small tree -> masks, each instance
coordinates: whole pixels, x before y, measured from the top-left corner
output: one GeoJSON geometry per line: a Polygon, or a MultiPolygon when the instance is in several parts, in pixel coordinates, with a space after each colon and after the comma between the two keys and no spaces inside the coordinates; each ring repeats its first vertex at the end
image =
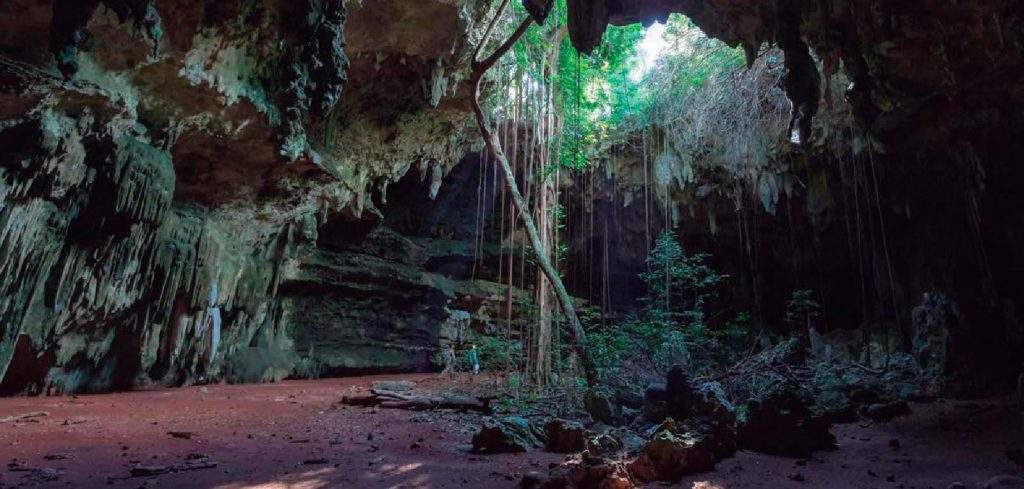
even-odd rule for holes
{"type": "Polygon", "coordinates": [[[786,305],[785,322],[795,329],[802,330],[801,336],[805,335],[810,329],[820,315],[820,305],[813,299],[813,290],[801,289],[793,291],[786,305]]]}
{"type": "Polygon", "coordinates": [[[708,301],[716,297],[718,287],[728,276],[717,272],[708,262],[710,255],[705,253],[687,255],[671,232],[666,231],[659,236],[647,259],[648,270],[640,274],[640,278],[646,284],[648,293],[643,300],[649,313],[656,319],[676,323],[696,329],[706,329],[706,316],[705,309],[708,301]]]}

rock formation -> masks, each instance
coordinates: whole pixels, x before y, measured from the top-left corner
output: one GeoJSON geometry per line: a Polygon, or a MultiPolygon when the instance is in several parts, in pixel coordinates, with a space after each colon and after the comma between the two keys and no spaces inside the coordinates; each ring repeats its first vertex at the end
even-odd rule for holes
{"type": "MultiPolygon", "coordinates": [[[[79,2],[9,0],[0,7],[0,392],[71,392],[220,380],[240,381],[375,371],[426,369],[446,324],[485,324],[502,299],[491,262],[475,248],[477,215],[464,204],[481,176],[466,85],[469,49],[479,38],[489,2],[476,0],[282,1],[91,0],[79,2]]],[[[608,24],[649,22],[679,11],[711,36],[745,48],[750,58],[767,42],[784,52],[784,89],[802,146],[778,149],[755,182],[724,182],[719,169],[689,167],[669,142],[650,159],[661,166],[655,221],[672,220],[689,246],[712,250],[738,283],[736,298],[767,323],[778,322],[787,291],[801,286],[822,292],[825,322],[834,327],[869,327],[877,345],[914,342],[910,312],[924,292],[941,292],[957,306],[959,323],[979,325],[970,335],[954,335],[942,367],[955,376],[1006,373],[1024,341],[1018,267],[1024,227],[1016,195],[1024,174],[1016,162],[1023,149],[1022,22],[1013,0],[903,5],[881,0],[752,2],[748,0],[569,1],[570,37],[584,52],[596,46],[608,24]]],[[[602,246],[614,249],[605,271],[590,254],[600,236],[570,224],[569,286],[580,297],[595,289],[589,276],[611,275],[613,307],[627,305],[647,250],[639,205],[639,155],[624,151],[609,159],[593,203],[569,206],[569,217],[591,215],[612,233],[602,246]]]]}
{"type": "MultiPolygon", "coordinates": [[[[461,309],[485,315],[487,301],[504,296],[486,282],[472,281],[461,263],[473,261],[472,239],[382,219],[382,206],[396,222],[402,206],[429,204],[437,222],[473,212],[454,200],[459,186],[442,187],[442,180],[475,147],[473,128],[458,82],[464,76],[467,41],[479,27],[480,2],[390,0],[363,5],[330,0],[237,2],[132,1],[32,2],[17,0],[0,7],[0,264],[0,389],[7,393],[96,391],[158,383],[175,385],[216,380],[247,381],[365,371],[415,371],[427,369],[445,317],[461,309]],[[395,184],[409,194],[388,200],[387,188],[395,184]]],[[[470,157],[455,182],[479,177],[470,157]]]]}
{"type": "Polygon", "coordinates": [[[823,296],[824,323],[830,328],[865,328],[878,350],[910,349],[915,332],[910,315],[924,293],[942,293],[959,308],[962,323],[982,325],[957,339],[947,363],[953,390],[972,384],[969,377],[1007,377],[1020,369],[1017,353],[1024,345],[1024,325],[1019,318],[1023,303],[1016,274],[1023,222],[1014,197],[1024,176],[1016,162],[1020,153],[1024,89],[1019,76],[1024,38],[1020,13],[1013,2],[1002,0],[905,5],[875,0],[828,2],[713,0],[652,0],[635,2],[570,2],[570,37],[581,51],[595,47],[607,25],[657,21],[674,12],[685,14],[708,35],[755,53],[769,42],[779,46],[784,62],[781,87],[789,101],[772,98],[772,104],[789,104],[802,148],[771,147],[769,159],[743,167],[746,174],[712,164],[705,164],[670,136],[659,146],[634,140],[610,152],[594,200],[569,210],[571,216],[593,216],[596,229],[578,230],[571,263],[577,277],[573,292],[593,300],[602,300],[588,277],[610,277],[613,309],[626,310],[636,296],[636,273],[645,266],[644,221],[655,222],[654,234],[669,220],[688,249],[713,253],[719,269],[730,272],[742,293],[730,300],[743,302],[768,324],[779,324],[787,294],[794,289],[813,289],[823,296]],[[652,211],[644,211],[644,165],[651,165],[652,211]],[[588,250],[615,249],[608,266],[588,256],[588,250]],[[629,231],[609,234],[608,244],[601,243],[603,228],[629,231]],[[654,148],[646,160],[636,145],[654,148]]]}

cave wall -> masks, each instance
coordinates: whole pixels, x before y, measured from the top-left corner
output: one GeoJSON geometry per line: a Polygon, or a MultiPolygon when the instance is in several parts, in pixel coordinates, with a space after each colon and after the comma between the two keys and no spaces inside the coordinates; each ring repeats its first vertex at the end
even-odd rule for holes
{"type": "Polygon", "coordinates": [[[981,153],[964,147],[923,152],[916,159],[905,154],[883,154],[866,150],[855,152],[853,143],[830,144],[779,154],[783,162],[773,175],[781,184],[777,200],[767,206],[756,180],[737,180],[712,167],[697,167],[689,177],[671,180],[667,191],[658,192],[657,170],[650,168],[649,211],[644,208],[644,165],[638,142],[625,145],[596,171],[573,183],[573,188],[589,197],[569,204],[570,226],[570,286],[574,294],[604,306],[611,318],[637,307],[645,289],[635,276],[645,269],[646,254],[658,233],[669,229],[689,253],[708,252],[716,269],[730,276],[716,307],[726,310],[725,321],[742,311],[749,312],[756,325],[779,335],[794,332],[784,320],[786,302],[794,290],[810,289],[822,307],[819,334],[842,329],[863,331],[877,358],[888,351],[912,349],[915,331],[914,310],[926,302],[925,295],[944,296],[956,304],[960,318],[951,335],[949,365],[951,393],[971,396],[1007,385],[1018,372],[1024,332],[1019,312],[1024,305],[1020,292],[1023,221],[1015,188],[1023,182],[1019,166],[1008,163],[1023,149],[1019,135],[1009,132],[981,153]],[[611,250],[605,262],[604,248],[611,250]]]}
{"type": "MultiPolygon", "coordinates": [[[[177,385],[218,380],[253,381],[345,372],[425,369],[446,318],[460,303],[478,312],[495,292],[487,284],[465,283],[407,254],[425,247],[379,223],[387,188],[414,173],[418,184],[406,186],[429,201],[442,193],[442,181],[475,146],[472,118],[459,81],[466,77],[467,43],[479,31],[484,2],[386,0],[381,2],[116,0],[76,2],[14,0],[0,5],[0,389],[4,393],[98,391],[156,384],[177,385]]],[[[465,254],[466,246],[451,243],[451,255],[465,254]]]]}
{"type": "MultiPolygon", "coordinates": [[[[463,158],[477,147],[465,83],[470,45],[479,38],[488,3],[479,0],[279,1],[90,0],[81,2],[9,0],[0,8],[0,392],[90,392],[158,383],[176,385],[209,380],[272,380],[287,376],[424,369],[432,346],[444,339],[452,311],[470,311],[479,328],[501,313],[493,250],[480,261],[469,226],[473,160],[463,158]]],[[[571,38],[582,50],[594,46],[607,24],[645,22],[681,11],[712,36],[755,52],[766,42],[777,42],[786,54],[785,92],[814,131],[803,153],[778,156],[795,164],[782,178],[792,182],[773,210],[709,183],[683,182],[654,207],[655,222],[669,221],[689,247],[709,249],[741,284],[737,296],[769,322],[778,316],[778,299],[797,286],[824,291],[829,327],[891,323],[906,336],[908,314],[926,290],[948,293],[962,306],[968,329],[959,334],[963,369],[1007,370],[1020,344],[1022,218],[1017,199],[1024,91],[1021,81],[1022,25],[1013,1],[895,3],[873,0],[751,2],[744,0],[570,1],[571,38]],[[841,103],[848,105],[861,140],[828,138],[847,129],[826,113],[841,103]],[[829,88],[838,76],[851,81],[844,94],[829,88]]],[[[638,295],[635,268],[646,254],[646,232],[638,223],[635,159],[626,153],[600,181],[592,209],[581,203],[567,233],[578,235],[568,269],[574,292],[612,309],[625,307],[638,295]],[[599,283],[603,250],[607,250],[612,289],[603,293],[599,283]]],[[[506,246],[490,234],[491,250],[506,246]]]]}
{"type": "MultiPolygon", "coordinates": [[[[1024,44],[1024,27],[1018,1],[1004,0],[953,2],[854,0],[756,2],[745,0],[603,0],[595,2],[570,1],[570,38],[584,52],[597,46],[607,25],[661,20],[671,13],[683,13],[710,36],[745,49],[750,61],[767,45],[775,44],[784,52],[786,73],[781,83],[802,127],[802,149],[775,154],[778,171],[772,181],[787,182],[776,206],[760,205],[758,182],[725,182],[713,171],[679,184],[671,197],[660,199],[661,217],[669,214],[683,243],[716,254],[719,264],[746,284],[744,307],[761,312],[762,320],[778,323],[780,299],[792,288],[813,288],[823,293],[827,327],[863,327],[898,331],[902,343],[909,342],[912,311],[926,292],[941,292],[959,304],[964,319],[953,337],[952,369],[966,387],[974,377],[1005,380],[1019,372],[1024,335],[1021,320],[1021,216],[1017,189],[1024,183],[1019,162],[1024,93],[1021,75],[1024,44]],[[851,111],[853,120],[830,114],[839,109],[851,111]],[[836,89],[836,80],[849,81],[836,89]]],[[[608,172],[595,219],[629,222],[638,218],[636,203],[640,155],[631,156],[632,164],[610,163],[621,171],[608,172]]],[[[631,251],[620,266],[637,268],[639,253],[631,251]]]]}
{"type": "Polygon", "coordinates": [[[1006,96],[1019,103],[1020,86],[1006,81],[1020,77],[1024,32],[1018,3],[1012,0],[986,0],[970,2],[892,2],[884,0],[832,0],[820,2],[797,0],[758,2],[747,0],[645,0],[633,2],[602,0],[594,2],[570,1],[570,35],[575,45],[585,53],[597,46],[607,25],[662,20],[672,13],[683,13],[707,34],[733,46],[743,46],[751,62],[766,43],[776,43],[785,53],[788,72],[785,89],[793,103],[819,105],[815,93],[820,86],[809,81],[829,78],[840,72],[852,82],[844,94],[832,94],[825,84],[824,101],[845,94],[862,122],[889,145],[925,147],[954,137],[965,121],[955,116],[961,112],[995,111],[988,116],[1012,118],[1016,112],[1002,103],[1006,96]],[[819,63],[808,62],[808,50],[819,63]],[[929,125],[926,131],[917,130],[922,125],[929,125]]]}

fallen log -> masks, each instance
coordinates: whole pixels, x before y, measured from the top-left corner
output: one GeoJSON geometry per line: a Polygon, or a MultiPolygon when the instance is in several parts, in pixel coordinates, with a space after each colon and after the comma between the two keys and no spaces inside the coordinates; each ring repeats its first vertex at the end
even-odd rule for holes
{"type": "Polygon", "coordinates": [[[342,398],[341,404],[365,407],[377,406],[383,408],[413,410],[419,411],[448,409],[462,411],[474,411],[486,414],[492,414],[490,404],[495,396],[475,397],[448,393],[440,394],[402,393],[378,389],[371,389],[371,395],[346,396],[342,398]]]}
{"type": "Polygon", "coordinates": [[[44,411],[40,411],[38,412],[31,412],[23,414],[18,415],[8,416],[0,418],[0,423],[17,422],[22,422],[26,421],[33,422],[37,422],[34,418],[44,417],[49,415],[49,413],[44,411]]]}

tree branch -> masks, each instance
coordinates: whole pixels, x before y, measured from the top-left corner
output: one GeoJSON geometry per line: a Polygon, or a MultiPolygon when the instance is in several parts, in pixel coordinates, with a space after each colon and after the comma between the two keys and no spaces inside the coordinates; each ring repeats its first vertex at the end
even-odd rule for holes
{"type": "Polygon", "coordinates": [[[513,202],[522,218],[538,264],[554,290],[563,312],[570,325],[570,335],[581,363],[587,383],[592,388],[597,385],[597,376],[587,348],[585,332],[577,315],[571,299],[557,272],[551,264],[547,251],[543,245],[533,219],[519,190],[514,173],[498,139],[491,129],[480,103],[480,88],[482,79],[488,70],[505,54],[512,48],[525,33],[533,19],[527,17],[510,37],[490,56],[482,61],[474,60],[470,77],[472,93],[472,106],[482,136],[487,147],[500,164],[507,188],[511,195],[513,202]]]}
{"type": "Polygon", "coordinates": [[[494,16],[489,23],[479,44],[473,53],[472,61],[475,63],[481,52],[486,47],[494,28],[506,9],[509,0],[503,0],[494,16]]]}

